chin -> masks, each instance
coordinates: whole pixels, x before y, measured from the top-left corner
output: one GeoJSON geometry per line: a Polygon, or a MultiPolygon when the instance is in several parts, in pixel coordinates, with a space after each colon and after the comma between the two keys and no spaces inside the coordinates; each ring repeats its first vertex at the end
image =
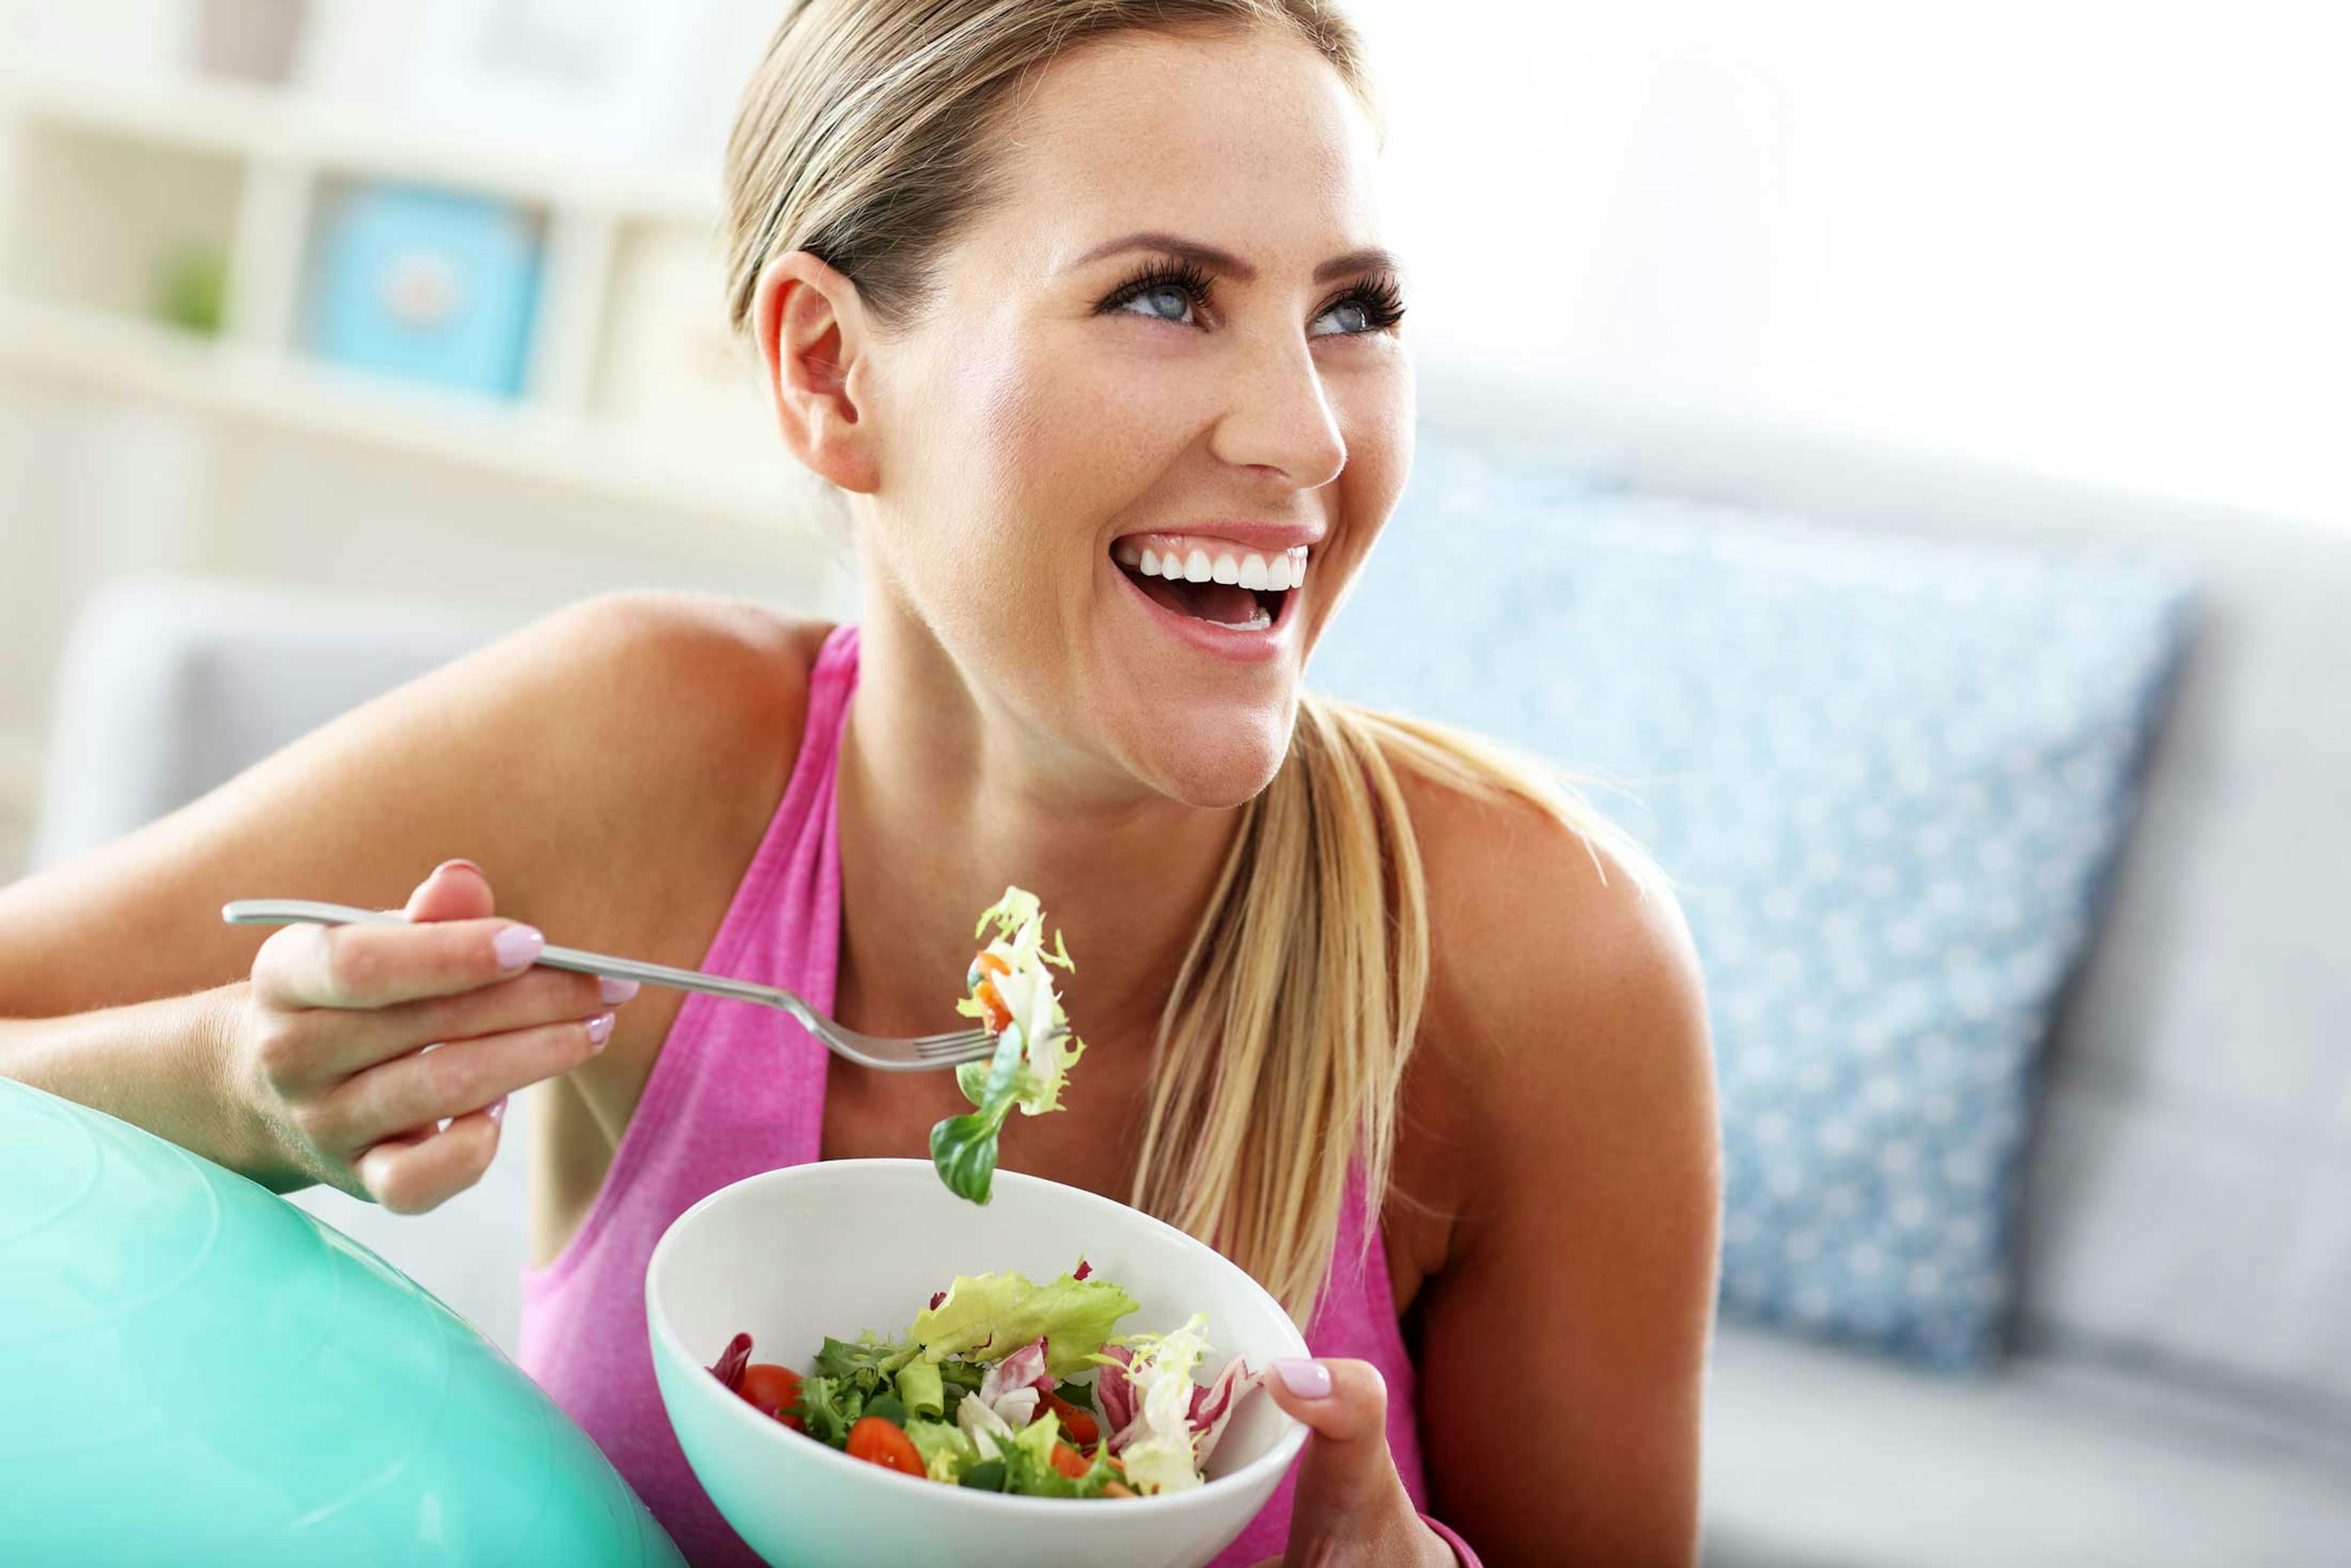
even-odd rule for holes
{"type": "Polygon", "coordinates": [[[1271,711],[1238,714],[1227,707],[1190,722],[1155,725],[1149,733],[1134,737],[1129,752],[1133,771],[1165,797],[1199,809],[1230,809],[1246,803],[1270,785],[1288,755],[1296,706],[1292,700],[1271,711]]]}

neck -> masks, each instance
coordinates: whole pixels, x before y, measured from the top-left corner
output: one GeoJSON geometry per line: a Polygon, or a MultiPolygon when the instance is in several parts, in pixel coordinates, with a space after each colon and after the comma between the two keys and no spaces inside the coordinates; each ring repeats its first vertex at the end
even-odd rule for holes
{"type": "Polygon", "coordinates": [[[842,743],[837,789],[843,905],[837,1010],[851,1026],[878,1033],[919,1034],[957,1026],[951,1009],[976,946],[974,921],[1013,883],[1041,898],[1048,931],[1065,930],[1077,970],[1061,988],[1077,1032],[1090,1039],[1150,1039],[1239,821],[1237,810],[1190,807],[1109,775],[1096,760],[1073,758],[976,688],[922,625],[870,594],[860,631],[860,680],[842,743]]]}

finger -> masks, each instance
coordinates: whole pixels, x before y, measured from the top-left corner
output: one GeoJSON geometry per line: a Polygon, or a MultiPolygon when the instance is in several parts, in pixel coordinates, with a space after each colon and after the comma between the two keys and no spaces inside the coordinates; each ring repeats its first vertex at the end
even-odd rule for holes
{"type": "Polygon", "coordinates": [[[322,1090],[347,1077],[413,1052],[425,1044],[477,1038],[567,1021],[582,1023],[638,994],[636,983],[536,967],[510,979],[448,996],[423,998],[377,1009],[340,1011],[315,1010],[304,1015],[313,1028],[310,1071],[305,1086],[322,1090]]]}
{"type": "Polygon", "coordinates": [[[438,1043],[366,1070],[297,1111],[304,1132],[318,1147],[331,1154],[348,1154],[481,1109],[529,1084],[569,1071],[604,1049],[615,1020],[607,1011],[584,1021],[569,1021],[438,1043]]]}
{"type": "Polygon", "coordinates": [[[1346,1516],[1392,1504],[1403,1488],[1386,1441],[1386,1385],[1378,1369],[1358,1359],[1281,1359],[1272,1362],[1264,1386],[1280,1407],[1304,1423],[1312,1430],[1301,1463],[1293,1511],[1293,1531],[1327,1531],[1346,1516]]]}
{"type": "Polygon", "coordinates": [[[402,912],[413,923],[484,917],[495,913],[495,902],[485,873],[475,862],[461,858],[443,862],[413,891],[402,912]]]}
{"type": "Polygon", "coordinates": [[[263,943],[256,956],[252,977],[259,999],[277,1008],[380,1008],[422,997],[446,995],[487,985],[524,972],[546,946],[538,930],[513,920],[482,917],[417,925],[360,924],[335,926],[306,923],[282,927],[263,943]]]}
{"type": "Polygon", "coordinates": [[[367,1150],[354,1166],[371,1197],[392,1212],[413,1214],[426,1212],[478,1182],[496,1151],[504,1103],[495,1112],[486,1107],[453,1119],[445,1130],[384,1140],[367,1150]]]}

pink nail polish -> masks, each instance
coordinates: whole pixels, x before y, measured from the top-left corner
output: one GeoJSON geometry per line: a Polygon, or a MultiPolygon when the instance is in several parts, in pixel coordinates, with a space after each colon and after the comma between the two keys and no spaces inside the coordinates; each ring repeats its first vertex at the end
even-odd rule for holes
{"type": "Polygon", "coordinates": [[[1332,1378],[1328,1368],[1317,1361],[1302,1358],[1275,1358],[1270,1364],[1290,1392],[1300,1398],[1319,1399],[1329,1396],[1332,1390],[1332,1378]]]}
{"type": "Polygon", "coordinates": [[[601,999],[607,1004],[621,1004],[632,998],[641,990],[641,983],[632,979],[600,977],[601,999]]]}
{"type": "Polygon", "coordinates": [[[607,1011],[597,1015],[589,1021],[586,1027],[588,1035],[591,1042],[600,1051],[613,1031],[616,1019],[612,1012],[607,1011]]]}
{"type": "Polygon", "coordinates": [[[507,1097],[503,1095],[486,1108],[487,1114],[494,1124],[501,1123],[507,1102],[507,1097]]]}
{"type": "Polygon", "coordinates": [[[500,967],[507,969],[519,969],[533,964],[545,947],[545,939],[539,931],[528,925],[516,925],[502,928],[493,938],[494,952],[500,967]]]}

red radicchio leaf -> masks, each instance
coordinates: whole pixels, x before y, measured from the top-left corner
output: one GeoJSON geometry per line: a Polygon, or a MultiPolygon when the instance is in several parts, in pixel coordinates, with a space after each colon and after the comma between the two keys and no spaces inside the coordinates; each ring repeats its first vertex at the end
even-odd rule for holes
{"type": "Polygon", "coordinates": [[[946,1298],[948,1291],[941,1291],[934,1294],[930,1300],[929,1306],[930,1310],[935,1311],[946,1298]]]}
{"type": "Polygon", "coordinates": [[[751,1354],[752,1336],[747,1333],[738,1333],[730,1341],[717,1362],[708,1369],[730,1393],[740,1393],[751,1354]]]}
{"type": "Polygon", "coordinates": [[[1104,1346],[1102,1354],[1113,1360],[1102,1365],[1095,1386],[1095,1396],[1103,1431],[1108,1434],[1110,1452],[1118,1453],[1124,1446],[1125,1435],[1134,1417],[1134,1390],[1125,1370],[1134,1355],[1125,1346],[1104,1346]]]}
{"type": "Polygon", "coordinates": [[[1238,1357],[1227,1363],[1208,1386],[1195,1388],[1187,1418],[1195,1437],[1195,1463],[1204,1466],[1240,1398],[1262,1382],[1263,1374],[1249,1374],[1245,1363],[1238,1357]]]}
{"type": "Polygon", "coordinates": [[[1001,1395],[1024,1387],[1035,1387],[1040,1395],[1052,1393],[1055,1384],[1046,1370],[1047,1346],[1043,1336],[1018,1349],[990,1366],[984,1377],[979,1397],[991,1410],[1001,1395]]]}
{"type": "Polygon", "coordinates": [[[1082,1281],[1090,1276],[1092,1270],[1089,1263],[1081,1257],[1072,1277],[1074,1281],[1082,1281]]]}

